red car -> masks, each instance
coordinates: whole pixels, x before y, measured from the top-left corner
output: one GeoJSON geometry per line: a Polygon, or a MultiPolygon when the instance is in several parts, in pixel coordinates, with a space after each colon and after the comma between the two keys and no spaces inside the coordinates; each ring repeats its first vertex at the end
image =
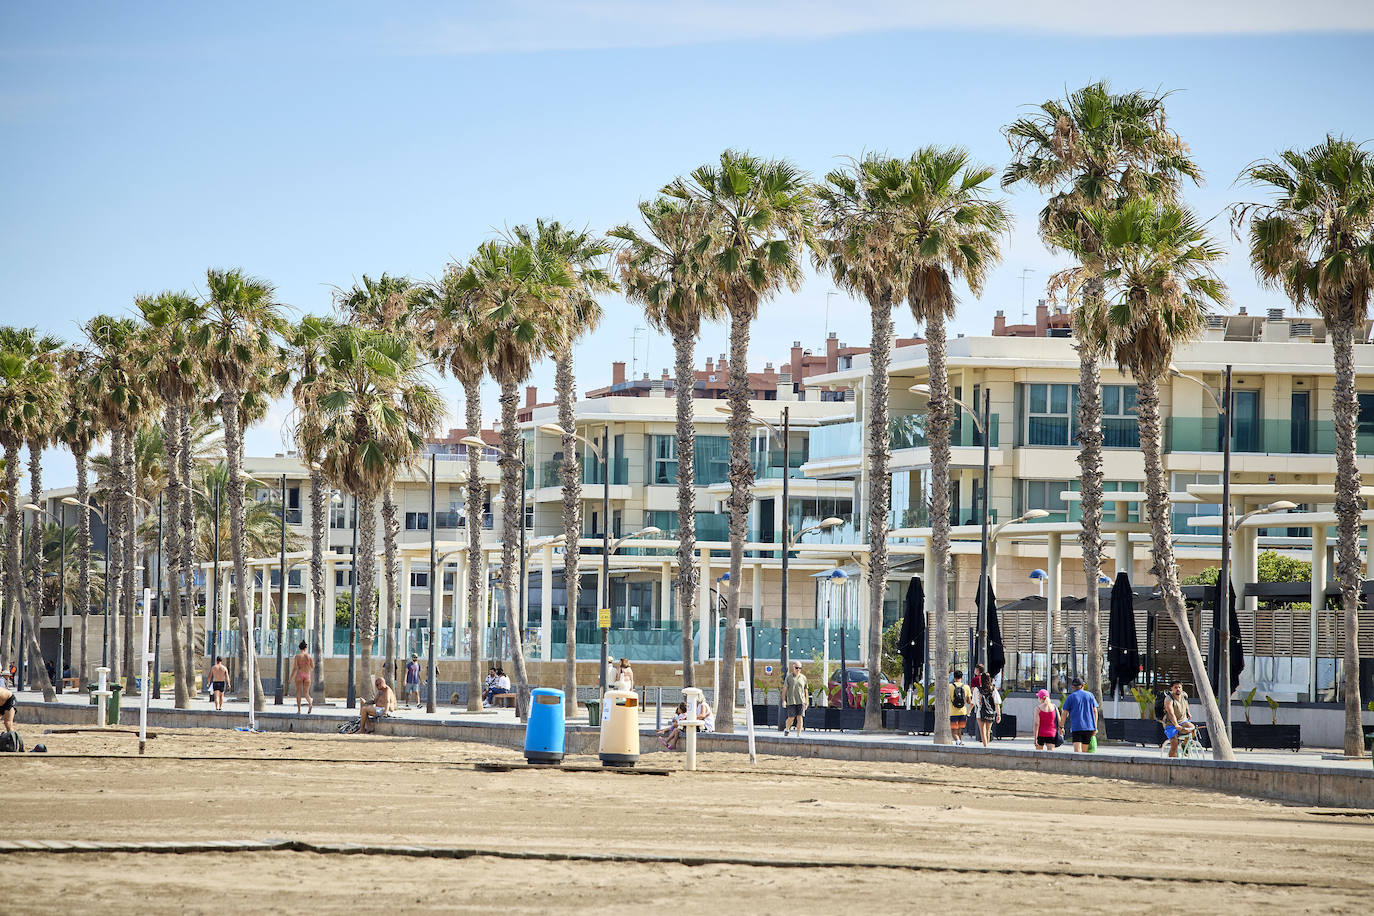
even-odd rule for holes
{"type": "MultiPolygon", "coordinates": [[[[869,676],[867,669],[847,668],[845,672],[848,688],[848,699],[847,706],[854,709],[861,708],[860,692],[854,689],[860,685],[867,687],[869,676]]],[[[901,705],[900,691],[894,682],[883,676],[881,682],[882,703],[888,706],[897,707],[901,705]]],[[[832,675],[828,685],[827,701],[830,706],[839,706],[839,671],[832,675]]]]}

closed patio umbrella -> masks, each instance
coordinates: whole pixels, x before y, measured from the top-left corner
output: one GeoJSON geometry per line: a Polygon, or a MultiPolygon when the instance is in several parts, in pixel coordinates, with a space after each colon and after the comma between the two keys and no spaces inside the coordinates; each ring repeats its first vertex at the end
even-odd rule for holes
{"type": "MultiPolygon", "coordinates": [[[[1004,670],[1006,658],[997,611],[995,591],[989,584],[987,608],[987,650],[986,669],[994,679],[1004,670]]],[[[981,588],[975,598],[975,614],[981,605],[981,588]]]]}
{"type": "Polygon", "coordinates": [[[1229,600],[1230,660],[1230,690],[1224,691],[1220,688],[1219,655],[1219,638],[1221,630],[1220,604],[1223,585],[1219,581],[1212,591],[1213,618],[1211,634],[1209,641],[1208,673],[1215,693],[1218,699],[1224,701],[1229,699],[1239,686],[1240,675],[1245,666],[1244,649],[1239,620],[1235,605],[1236,595],[1233,587],[1228,587],[1229,600]]]}
{"type": "Polygon", "coordinates": [[[903,659],[903,691],[908,691],[921,680],[926,653],[926,634],[923,585],[920,578],[913,576],[906,592],[903,622],[899,635],[897,648],[903,659]]]}
{"type": "Polygon", "coordinates": [[[1127,573],[1119,572],[1111,589],[1109,610],[1108,665],[1109,682],[1113,693],[1127,687],[1136,680],[1139,672],[1139,655],[1134,614],[1134,595],[1127,573]]]}

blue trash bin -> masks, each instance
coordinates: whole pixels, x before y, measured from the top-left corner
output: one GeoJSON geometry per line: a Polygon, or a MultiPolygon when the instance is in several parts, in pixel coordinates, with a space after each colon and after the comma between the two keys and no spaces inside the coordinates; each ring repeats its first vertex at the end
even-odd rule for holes
{"type": "Polygon", "coordinates": [[[564,758],[565,740],[564,693],[560,690],[549,688],[537,688],[532,691],[524,748],[524,755],[530,764],[560,764],[564,758]]]}

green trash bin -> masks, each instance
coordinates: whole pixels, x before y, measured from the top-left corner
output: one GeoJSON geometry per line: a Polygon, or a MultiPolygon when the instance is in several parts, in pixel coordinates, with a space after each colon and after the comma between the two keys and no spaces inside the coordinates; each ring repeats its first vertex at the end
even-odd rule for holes
{"type": "Polygon", "coordinates": [[[589,726],[598,727],[600,723],[601,704],[601,700],[587,700],[585,704],[588,714],[589,726]]]}
{"type": "Polygon", "coordinates": [[[120,700],[123,687],[118,684],[110,684],[111,695],[107,702],[107,725],[118,725],[120,721],[120,700]]]}

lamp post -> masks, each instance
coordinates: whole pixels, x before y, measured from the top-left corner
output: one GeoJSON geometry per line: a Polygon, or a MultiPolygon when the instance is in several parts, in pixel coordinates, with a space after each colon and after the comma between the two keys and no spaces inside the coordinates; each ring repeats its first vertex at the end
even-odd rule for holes
{"type": "Polygon", "coordinates": [[[358,534],[357,527],[357,498],[355,494],[352,518],[352,549],[350,571],[350,624],[348,670],[348,680],[346,700],[346,707],[352,709],[356,707],[357,699],[355,679],[356,674],[357,626],[357,574],[358,570],[357,541],[358,534]]]}
{"type": "Polygon", "coordinates": [[[163,611],[163,553],[164,549],[163,530],[163,496],[160,491],[158,499],[158,548],[156,572],[156,602],[157,614],[156,618],[152,667],[153,699],[161,699],[160,676],[161,623],[163,611]]]}
{"type": "Polygon", "coordinates": [[[102,666],[108,666],[108,614],[109,592],[108,588],[109,574],[108,551],[108,537],[109,533],[108,524],[103,514],[93,506],[81,502],[74,497],[65,497],[60,502],[65,506],[75,506],[95,513],[101,520],[104,531],[104,552],[105,556],[104,569],[105,590],[104,590],[102,615],[104,619],[102,649],[102,666]]]}
{"type": "Polygon", "coordinates": [[[286,517],[287,511],[286,488],[286,475],[282,474],[280,480],[280,533],[279,556],[279,592],[277,622],[277,639],[275,663],[276,685],[274,693],[274,705],[284,705],[284,644],[286,636],[286,621],[288,590],[288,573],[286,565],[286,517]]]}
{"type": "MultiPolygon", "coordinates": [[[[58,575],[59,585],[58,620],[59,625],[57,661],[55,667],[56,676],[54,686],[55,692],[59,694],[63,692],[63,659],[65,652],[65,639],[64,624],[66,548],[65,533],[65,509],[63,509],[63,519],[59,520],[48,511],[32,503],[25,503],[22,508],[35,513],[35,530],[41,529],[38,523],[38,514],[46,515],[59,526],[60,558],[58,575]]],[[[39,552],[36,556],[41,576],[41,557],[42,543],[41,530],[39,530],[39,552]]],[[[40,600],[35,619],[41,624],[42,608],[40,600]]]]}
{"type": "MultiPolygon", "coordinates": [[[[336,606],[326,608],[317,608],[314,621],[314,632],[312,636],[314,644],[314,656],[312,696],[322,704],[326,699],[323,675],[323,664],[324,654],[323,639],[325,630],[324,613],[336,615],[336,606]]],[[[326,509],[327,519],[324,552],[332,555],[332,522],[333,508],[336,503],[343,504],[343,498],[338,490],[331,490],[328,505],[326,509]]],[[[329,575],[334,578],[336,571],[330,563],[329,575]]],[[[328,651],[333,654],[332,640],[328,651]]]]}
{"type": "Polygon", "coordinates": [[[220,617],[220,544],[221,489],[217,480],[214,487],[213,552],[212,580],[213,598],[211,613],[212,622],[208,628],[209,637],[208,656],[212,661],[217,655],[220,635],[217,630],[220,617]]]}

